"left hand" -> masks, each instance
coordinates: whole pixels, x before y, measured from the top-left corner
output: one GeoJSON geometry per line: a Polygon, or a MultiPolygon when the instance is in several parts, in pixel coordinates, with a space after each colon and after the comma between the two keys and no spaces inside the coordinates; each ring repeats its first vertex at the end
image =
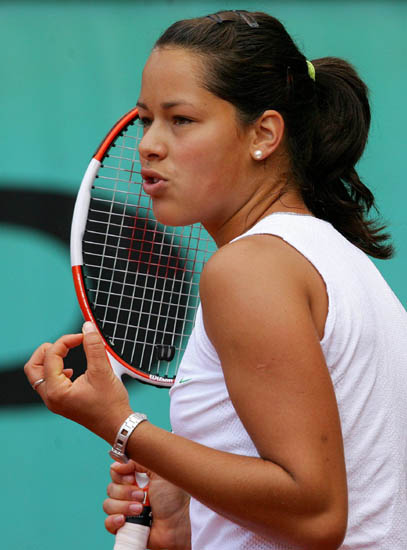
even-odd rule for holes
{"type": "Polygon", "coordinates": [[[107,358],[103,342],[93,323],[85,323],[83,334],[76,334],[64,335],[53,344],[46,343],[40,346],[33,354],[23,369],[31,385],[41,378],[46,380],[35,388],[47,407],[53,412],[70,419],[82,425],[112,444],[115,438],[117,431],[122,423],[132,411],[129,402],[127,391],[119,379],[115,376],[107,358]],[[72,383],[71,379],[72,369],[64,369],[64,359],[72,348],[76,347],[82,343],[87,359],[87,370],[72,383]]]}
{"type": "Polygon", "coordinates": [[[152,510],[153,518],[148,544],[148,549],[159,549],[186,550],[190,549],[191,534],[190,530],[189,507],[190,497],[183,490],[162,478],[153,472],[130,460],[127,464],[113,463],[110,470],[112,481],[108,487],[108,497],[104,502],[103,509],[108,515],[105,521],[106,529],[111,533],[115,534],[119,528],[123,526],[126,515],[134,515],[141,512],[132,510],[130,506],[141,502],[136,486],[136,472],[144,472],[148,474],[149,480],[149,498],[152,510]]]}

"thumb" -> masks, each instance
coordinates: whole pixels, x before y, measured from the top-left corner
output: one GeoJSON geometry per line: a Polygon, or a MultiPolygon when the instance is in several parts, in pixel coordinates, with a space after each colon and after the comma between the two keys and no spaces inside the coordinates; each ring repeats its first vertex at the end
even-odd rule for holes
{"type": "Polygon", "coordinates": [[[93,372],[105,372],[106,370],[111,371],[110,364],[107,357],[105,347],[102,338],[93,322],[88,321],[84,323],[82,328],[83,336],[83,345],[87,359],[88,367],[88,371],[93,372]]]}

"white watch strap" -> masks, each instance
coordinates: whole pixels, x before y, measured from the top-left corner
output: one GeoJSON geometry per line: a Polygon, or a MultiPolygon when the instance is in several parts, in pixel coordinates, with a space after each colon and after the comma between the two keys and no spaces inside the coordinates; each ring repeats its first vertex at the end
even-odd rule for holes
{"type": "Polygon", "coordinates": [[[147,415],[140,413],[132,413],[123,423],[118,431],[113,447],[109,453],[112,458],[120,462],[128,463],[128,458],[125,453],[128,440],[135,428],[143,421],[147,420],[147,415]]]}

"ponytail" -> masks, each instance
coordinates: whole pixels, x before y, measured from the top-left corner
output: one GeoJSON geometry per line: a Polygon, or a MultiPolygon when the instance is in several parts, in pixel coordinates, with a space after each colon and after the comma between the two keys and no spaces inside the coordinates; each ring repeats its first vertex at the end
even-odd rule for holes
{"type": "Polygon", "coordinates": [[[313,61],[316,73],[315,89],[317,109],[312,142],[312,154],[304,173],[302,188],[302,195],[307,205],[316,216],[328,221],[349,240],[365,252],[374,257],[384,259],[391,258],[394,248],[388,243],[389,235],[384,232],[385,227],[368,218],[369,210],[376,208],[373,194],[362,182],[355,167],[363,152],[367,141],[371,117],[367,88],[350,64],[338,58],[327,57],[313,61]]]}

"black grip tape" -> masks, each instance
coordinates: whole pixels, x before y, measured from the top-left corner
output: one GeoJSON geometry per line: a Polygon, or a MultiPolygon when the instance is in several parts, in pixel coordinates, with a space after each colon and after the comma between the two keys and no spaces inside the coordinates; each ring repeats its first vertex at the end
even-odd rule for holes
{"type": "Polygon", "coordinates": [[[149,506],[144,506],[141,514],[137,516],[127,516],[126,518],[126,522],[132,523],[134,524],[138,524],[150,527],[152,523],[152,516],[151,507],[149,506]]]}

